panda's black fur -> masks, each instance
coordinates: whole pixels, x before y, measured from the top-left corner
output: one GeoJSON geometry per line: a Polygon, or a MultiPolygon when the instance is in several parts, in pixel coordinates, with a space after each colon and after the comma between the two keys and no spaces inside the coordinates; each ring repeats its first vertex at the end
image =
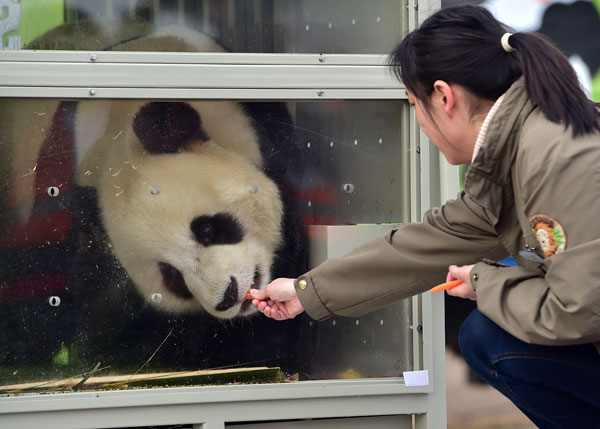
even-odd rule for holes
{"type": "Polygon", "coordinates": [[[150,102],[143,106],[136,115],[133,122],[133,130],[149,153],[154,154],[169,154],[176,153],[187,143],[194,139],[207,142],[208,138],[201,125],[201,120],[198,114],[189,104],[181,102],[160,102],[150,102]]]}

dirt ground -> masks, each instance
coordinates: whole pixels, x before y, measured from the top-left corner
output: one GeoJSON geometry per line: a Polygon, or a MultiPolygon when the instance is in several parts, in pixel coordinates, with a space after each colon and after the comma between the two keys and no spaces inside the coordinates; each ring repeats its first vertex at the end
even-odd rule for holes
{"type": "Polygon", "coordinates": [[[536,427],[522,412],[500,393],[491,387],[482,383],[469,383],[468,368],[461,357],[447,349],[446,354],[446,384],[448,429],[488,428],[499,429],[527,429],[536,427]]]}

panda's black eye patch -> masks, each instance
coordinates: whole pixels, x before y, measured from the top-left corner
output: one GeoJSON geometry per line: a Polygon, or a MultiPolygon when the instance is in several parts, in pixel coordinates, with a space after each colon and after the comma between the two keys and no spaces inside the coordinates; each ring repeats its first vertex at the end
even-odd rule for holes
{"type": "Polygon", "coordinates": [[[173,293],[175,295],[185,300],[193,299],[193,297],[186,284],[181,272],[173,266],[167,263],[163,262],[159,262],[158,265],[163,278],[163,283],[166,289],[173,293]]]}
{"type": "Polygon", "coordinates": [[[241,242],[244,236],[243,226],[231,215],[226,213],[218,213],[213,215],[206,215],[197,217],[192,221],[190,226],[195,239],[201,244],[205,246],[215,245],[234,244],[241,242]]]}
{"type": "Polygon", "coordinates": [[[202,127],[199,113],[190,104],[179,102],[150,102],[140,108],[133,121],[133,130],[145,149],[152,154],[169,154],[176,153],[187,144],[193,141],[207,142],[208,137],[202,127]]]}

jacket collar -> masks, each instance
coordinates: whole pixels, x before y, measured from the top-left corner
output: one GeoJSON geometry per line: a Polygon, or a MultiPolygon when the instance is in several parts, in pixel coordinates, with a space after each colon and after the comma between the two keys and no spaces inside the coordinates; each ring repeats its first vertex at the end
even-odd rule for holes
{"type": "Polygon", "coordinates": [[[535,107],[528,95],[523,76],[513,83],[506,93],[503,102],[489,124],[486,136],[480,150],[465,175],[465,191],[476,203],[489,210],[497,218],[501,208],[503,189],[510,181],[510,172],[516,155],[518,138],[524,122],[535,107]]]}

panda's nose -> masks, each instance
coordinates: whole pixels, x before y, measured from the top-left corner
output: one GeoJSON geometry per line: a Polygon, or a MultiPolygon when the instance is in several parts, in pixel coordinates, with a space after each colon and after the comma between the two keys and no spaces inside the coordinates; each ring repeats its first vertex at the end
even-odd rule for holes
{"type": "Polygon", "coordinates": [[[214,308],[218,311],[225,311],[235,305],[238,301],[238,287],[236,279],[234,277],[230,277],[230,282],[225,292],[222,301],[214,308]]]}

